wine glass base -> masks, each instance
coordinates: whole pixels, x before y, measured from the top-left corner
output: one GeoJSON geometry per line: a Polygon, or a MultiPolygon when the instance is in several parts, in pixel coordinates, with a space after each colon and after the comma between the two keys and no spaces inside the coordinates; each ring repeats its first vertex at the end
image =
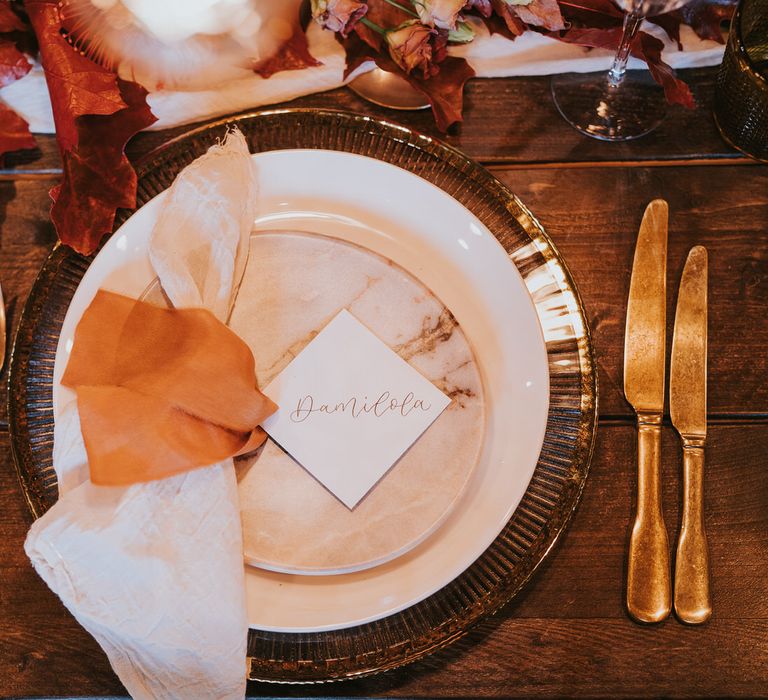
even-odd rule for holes
{"type": "Polygon", "coordinates": [[[641,137],[656,128],[666,116],[667,104],[661,87],[655,82],[647,71],[627,71],[619,86],[610,85],[607,72],[596,73],[572,73],[552,76],[551,89],[555,104],[561,115],[576,129],[593,138],[609,141],[625,141],[641,137]]]}

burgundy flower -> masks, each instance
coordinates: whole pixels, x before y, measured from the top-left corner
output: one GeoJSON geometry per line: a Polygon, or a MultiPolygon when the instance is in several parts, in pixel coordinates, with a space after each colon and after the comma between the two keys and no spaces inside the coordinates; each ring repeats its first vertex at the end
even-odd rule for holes
{"type": "Polygon", "coordinates": [[[443,29],[455,30],[459,12],[466,6],[466,0],[414,0],[412,1],[422,23],[443,29]]]}
{"type": "Polygon", "coordinates": [[[322,26],[334,32],[338,32],[345,38],[368,11],[368,7],[366,3],[355,0],[311,0],[312,17],[322,26]]]}
{"type": "Polygon", "coordinates": [[[492,6],[490,0],[467,0],[464,9],[468,11],[474,9],[478,11],[480,15],[486,18],[490,17],[492,13],[492,6]]]}
{"type": "Polygon", "coordinates": [[[425,80],[440,70],[436,64],[440,57],[438,43],[444,45],[445,41],[441,41],[440,33],[436,30],[423,24],[418,19],[413,19],[385,32],[385,38],[392,58],[406,73],[410,73],[416,69],[421,69],[425,80]]]}

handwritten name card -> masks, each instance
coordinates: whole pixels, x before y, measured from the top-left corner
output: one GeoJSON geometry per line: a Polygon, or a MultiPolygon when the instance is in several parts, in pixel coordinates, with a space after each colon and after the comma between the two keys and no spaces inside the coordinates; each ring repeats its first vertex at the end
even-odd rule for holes
{"type": "Polygon", "coordinates": [[[263,391],[281,408],[262,424],[267,433],[284,449],[349,508],[353,508],[450,403],[450,399],[394,352],[348,312],[342,310],[263,391]]]}

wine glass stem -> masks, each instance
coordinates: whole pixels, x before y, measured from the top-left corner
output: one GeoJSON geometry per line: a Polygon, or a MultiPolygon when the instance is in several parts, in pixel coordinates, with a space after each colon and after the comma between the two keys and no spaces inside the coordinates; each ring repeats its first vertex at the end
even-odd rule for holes
{"type": "Polygon", "coordinates": [[[643,20],[642,16],[633,12],[630,12],[624,16],[623,32],[622,37],[611,68],[608,73],[608,83],[613,87],[617,87],[622,81],[626,72],[626,68],[630,53],[631,45],[643,20]]]}

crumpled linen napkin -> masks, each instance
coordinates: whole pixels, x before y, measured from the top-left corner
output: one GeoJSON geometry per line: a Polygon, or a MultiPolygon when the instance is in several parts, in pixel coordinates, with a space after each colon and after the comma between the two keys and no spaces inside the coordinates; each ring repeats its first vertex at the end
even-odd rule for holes
{"type": "MultiPolygon", "coordinates": [[[[97,487],[87,479],[88,469],[75,400],[55,422],[54,465],[59,479],[60,497],[57,503],[31,527],[24,547],[35,568],[83,627],[97,639],[129,693],[136,699],[216,698],[226,700],[245,696],[247,631],[241,527],[235,474],[232,459],[165,479],[123,487],[97,487]]],[[[201,301],[224,321],[244,268],[256,196],[256,176],[244,137],[236,131],[179,175],[165,206],[189,211],[182,229],[171,216],[160,218],[150,244],[153,260],[163,260],[156,269],[167,295],[183,305],[201,301]],[[195,254],[173,258],[172,251],[182,247],[186,237],[200,243],[195,254]],[[235,188],[221,187],[222,182],[245,177],[235,188]],[[222,191],[231,198],[221,201],[222,191]]]]}

